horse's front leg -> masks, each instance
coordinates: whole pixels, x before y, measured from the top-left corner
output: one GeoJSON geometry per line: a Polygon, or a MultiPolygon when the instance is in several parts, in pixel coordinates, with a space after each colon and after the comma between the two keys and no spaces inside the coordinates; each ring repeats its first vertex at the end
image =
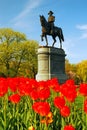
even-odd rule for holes
{"type": "Polygon", "coordinates": [[[41,41],[45,40],[43,39],[44,35],[42,33],[41,37],[41,41]]]}
{"type": "Polygon", "coordinates": [[[46,36],[45,34],[46,46],[48,46],[47,34],[46,36]]]}

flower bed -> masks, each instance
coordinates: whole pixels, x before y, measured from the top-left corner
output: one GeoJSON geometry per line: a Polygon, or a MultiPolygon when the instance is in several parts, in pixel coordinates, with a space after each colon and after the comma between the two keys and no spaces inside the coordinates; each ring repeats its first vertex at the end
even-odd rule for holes
{"type": "Polygon", "coordinates": [[[0,78],[0,130],[87,130],[87,84],[81,84],[78,86],[76,86],[73,80],[68,80],[64,83],[61,86],[56,78],[46,81],[41,81],[37,82],[36,80],[22,77],[17,77],[15,78],[0,78]]]}

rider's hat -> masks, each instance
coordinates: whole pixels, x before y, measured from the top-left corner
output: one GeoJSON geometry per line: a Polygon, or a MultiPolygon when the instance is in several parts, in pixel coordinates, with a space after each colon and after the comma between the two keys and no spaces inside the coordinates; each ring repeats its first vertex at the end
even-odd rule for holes
{"type": "Polygon", "coordinates": [[[48,13],[49,16],[49,14],[53,14],[52,10],[51,12],[50,10],[48,13]]]}

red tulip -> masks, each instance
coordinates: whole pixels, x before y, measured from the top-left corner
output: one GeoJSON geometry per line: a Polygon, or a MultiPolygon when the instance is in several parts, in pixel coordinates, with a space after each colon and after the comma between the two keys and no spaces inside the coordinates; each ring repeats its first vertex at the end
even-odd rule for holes
{"type": "Polygon", "coordinates": [[[73,80],[69,80],[67,81],[63,84],[62,84],[60,88],[60,92],[65,96],[68,101],[73,102],[75,101],[75,99],[77,96],[76,86],[74,84],[73,80]]]}
{"type": "Polygon", "coordinates": [[[37,100],[39,98],[38,94],[37,89],[32,89],[31,93],[30,91],[30,96],[32,99],[33,100],[37,100]]]}
{"type": "Polygon", "coordinates": [[[87,96],[87,84],[83,83],[85,84],[80,84],[80,91],[79,89],[80,94],[84,95],[82,96],[87,96]]]}
{"type": "Polygon", "coordinates": [[[50,90],[46,83],[46,81],[39,81],[38,83],[37,81],[36,87],[33,87],[31,92],[30,95],[33,100],[39,99],[42,100],[47,100],[45,99],[49,98],[50,94],[50,90]]]}
{"type": "Polygon", "coordinates": [[[67,79],[65,83],[70,86],[71,85],[75,85],[75,81],[72,79],[68,79],[68,81],[67,79]]]}
{"type": "Polygon", "coordinates": [[[50,90],[46,82],[47,81],[40,81],[38,82],[37,91],[39,99],[44,100],[48,98],[49,98],[50,94],[50,90]]]}
{"type": "Polygon", "coordinates": [[[19,82],[19,78],[15,77],[17,78],[7,78],[7,82],[9,87],[12,92],[16,92],[17,90],[17,89],[19,82]]]}
{"type": "Polygon", "coordinates": [[[60,88],[60,86],[57,78],[53,78],[53,79],[47,81],[47,83],[49,87],[50,88],[54,90],[55,92],[59,92],[60,88]]]}
{"type": "Polygon", "coordinates": [[[75,128],[71,125],[66,125],[64,128],[64,130],[75,130],[75,128]]]}
{"type": "Polygon", "coordinates": [[[35,102],[32,107],[34,111],[42,116],[46,116],[50,111],[50,106],[48,102],[35,102]]]}
{"type": "Polygon", "coordinates": [[[4,96],[8,91],[8,87],[7,82],[5,78],[0,78],[0,97],[4,96]]]}
{"type": "Polygon", "coordinates": [[[68,117],[70,114],[70,110],[68,106],[64,106],[64,107],[60,109],[60,114],[64,117],[68,117]]]}
{"type": "Polygon", "coordinates": [[[18,88],[19,93],[22,97],[24,95],[28,95],[29,96],[31,92],[35,89],[36,89],[37,83],[37,81],[33,79],[25,78],[20,78],[20,82],[18,88]]]}
{"type": "Polygon", "coordinates": [[[20,101],[20,96],[18,94],[14,94],[10,96],[9,97],[9,101],[11,101],[11,102],[16,104],[17,103],[20,101]]]}
{"type": "Polygon", "coordinates": [[[84,102],[84,110],[87,115],[87,98],[84,102]]]}
{"type": "Polygon", "coordinates": [[[65,105],[65,100],[63,96],[61,97],[55,97],[54,101],[54,105],[58,108],[60,109],[64,107],[65,105]]]}

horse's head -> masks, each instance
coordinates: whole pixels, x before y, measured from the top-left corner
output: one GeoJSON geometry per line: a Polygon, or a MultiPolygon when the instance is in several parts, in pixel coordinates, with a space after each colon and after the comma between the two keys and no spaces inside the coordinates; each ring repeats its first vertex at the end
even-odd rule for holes
{"type": "Polygon", "coordinates": [[[42,15],[40,15],[40,18],[41,26],[45,26],[45,25],[47,22],[44,16],[42,15]]]}

